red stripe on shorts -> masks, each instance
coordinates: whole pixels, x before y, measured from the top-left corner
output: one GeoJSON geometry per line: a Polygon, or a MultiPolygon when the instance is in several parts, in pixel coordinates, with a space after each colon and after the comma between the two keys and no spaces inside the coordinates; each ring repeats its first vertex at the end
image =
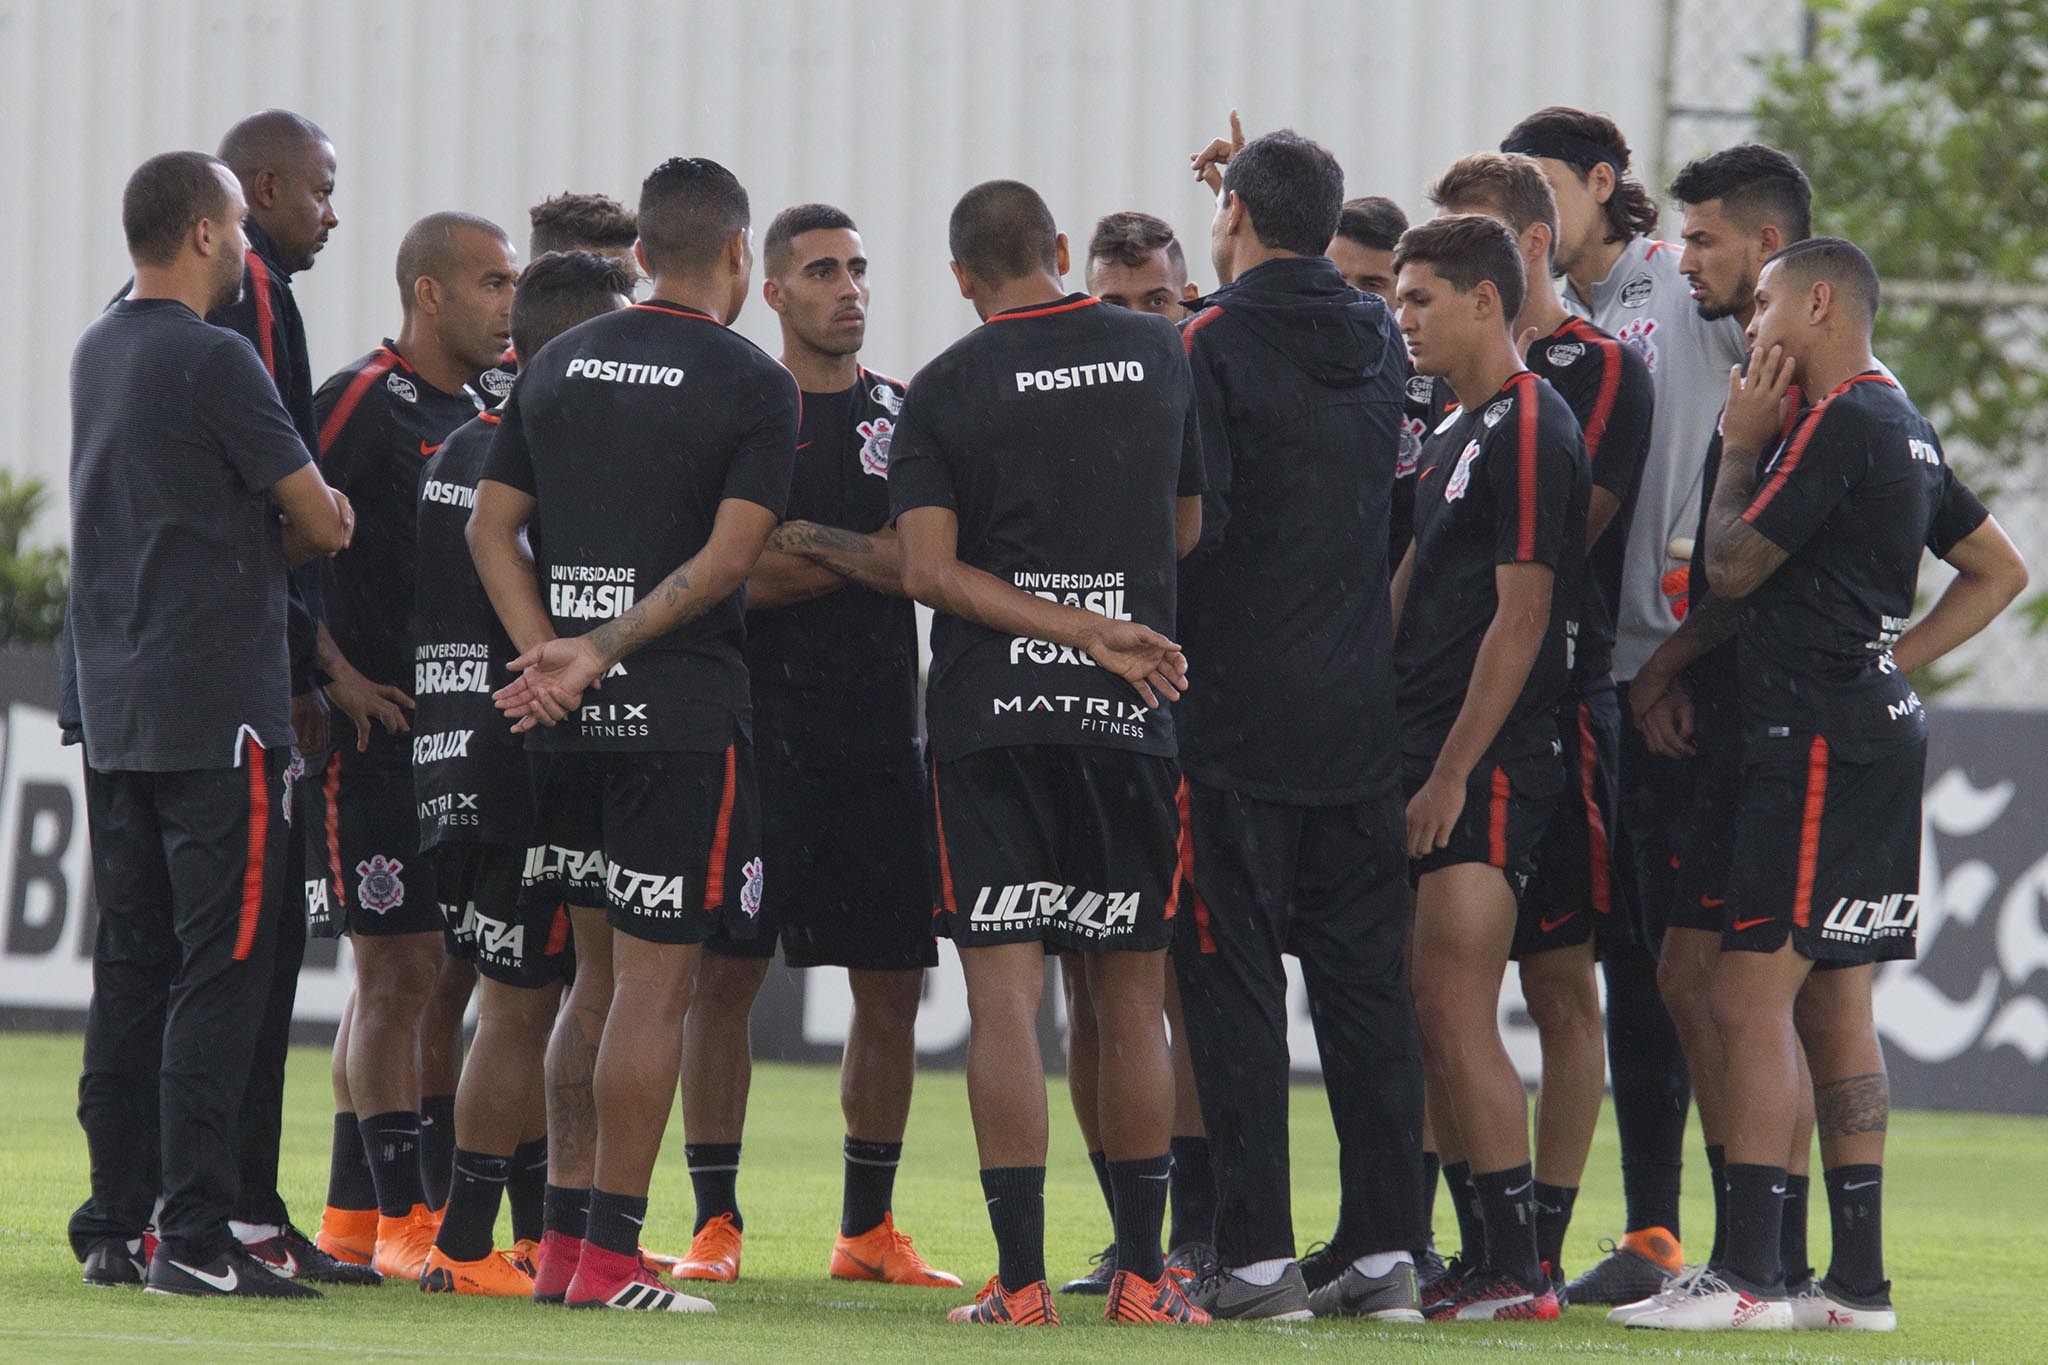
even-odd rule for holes
{"type": "Polygon", "coordinates": [[[1823,816],[1829,759],[1829,748],[1824,737],[1816,735],[1810,745],[1793,914],[1795,925],[1802,929],[1809,928],[1823,816]]]}
{"type": "Polygon", "coordinates": [[[250,738],[245,749],[244,760],[248,775],[249,802],[246,849],[238,930],[233,955],[235,961],[246,961],[250,955],[259,928],[264,898],[269,806],[265,752],[261,744],[250,738]]]}
{"type": "Polygon", "coordinates": [[[1581,702],[1579,709],[1581,790],[1588,830],[1589,887],[1593,910],[1603,913],[1611,911],[1611,894],[1609,864],[1609,840],[1597,796],[1599,776],[1598,751],[1592,728],[1590,708],[1581,702]]]}
{"type": "Polygon", "coordinates": [[[348,903],[344,887],[339,842],[338,794],[340,779],[340,758],[338,751],[330,756],[323,780],[325,838],[327,849],[330,877],[332,882],[336,908],[345,909],[348,903]]]}
{"type": "Polygon", "coordinates": [[[1491,782],[1491,798],[1489,816],[1489,863],[1495,867],[1505,869],[1508,862],[1508,846],[1507,839],[1508,807],[1511,788],[1508,777],[1503,768],[1495,766],[1491,782]]]}
{"type": "Polygon", "coordinates": [[[729,851],[731,821],[736,793],[737,762],[735,745],[729,745],[726,751],[722,795],[710,851],[709,865],[706,875],[703,908],[708,910],[722,906],[725,896],[726,867],[729,851]]]}

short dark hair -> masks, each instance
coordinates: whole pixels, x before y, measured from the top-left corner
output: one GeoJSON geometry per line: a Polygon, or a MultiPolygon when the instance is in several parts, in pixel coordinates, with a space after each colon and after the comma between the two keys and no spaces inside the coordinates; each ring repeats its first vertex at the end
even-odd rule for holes
{"type": "Polygon", "coordinates": [[[807,203],[789,207],[779,212],[771,222],[764,239],[763,256],[765,272],[772,275],[781,273],[787,267],[795,238],[806,232],[822,230],[845,230],[859,232],[853,219],[840,208],[820,203],[807,203]]]}
{"type": "Polygon", "coordinates": [[[1409,225],[1405,212],[1392,199],[1382,196],[1363,196],[1344,201],[1341,207],[1338,225],[1334,236],[1341,236],[1367,249],[1383,251],[1392,251],[1409,225]]]}
{"type": "Polygon", "coordinates": [[[1879,275],[1869,257],[1853,243],[1837,237],[1809,237],[1785,247],[1766,260],[1765,267],[1777,263],[1781,273],[1804,285],[1825,280],[1863,309],[1866,327],[1875,319],[1881,300],[1879,275]]]}
{"type": "Polygon", "coordinates": [[[565,192],[548,197],[529,210],[530,229],[529,254],[534,260],[550,252],[630,249],[639,236],[634,212],[609,196],[593,193],[565,192]]]}
{"type": "Polygon", "coordinates": [[[1036,272],[1056,273],[1058,228],[1043,198],[1029,186],[1015,180],[991,180],[970,188],[956,204],[949,219],[948,238],[952,259],[970,278],[995,283],[1024,278],[1036,272]]]}
{"type": "Polygon", "coordinates": [[[750,204],[745,190],[731,170],[708,158],[674,157],[657,166],[644,180],[637,212],[638,238],[652,272],[669,271],[692,275],[716,263],[730,236],[751,226],[750,204]]]}
{"type": "Polygon", "coordinates": [[[1306,256],[1323,256],[1341,221],[1344,175],[1335,157],[1319,144],[1287,128],[1257,137],[1233,154],[1225,169],[1224,192],[1238,195],[1250,217],[1257,240],[1265,247],[1306,256]]]}
{"type": "Polygon", "coordinates": [[[1811,237],[1811,183],[1797,164],[1786,154],[1763,144],[1746,141],[1690,162],[1677,173],[1669,189],[1673,197],[1685,205],[1696,205],[1719,199],[1725,214],[1748,230],[1769,224],[1777,226],[1788,243],[1811,237]]]}
{"type": "Polygon", "coordinates": [[[1499,146],[1501,151],[1560,160],[1573,167],[1582,183],[1594,165],[1605,163],[1613,168],[1616,187],[1603,207],[1607,225],[1606,242],[1619,242],[1654,232],[1659,218],[1658,206],[1640,182],[1627,174],[1632,154],[1616,123],[1608,116],[1565,106],[1546,106],[1515,125],[1499,146]]]}
{"type": "Polygon", "coordinates": [[[200,220],[224,221],[230,200],[219,173],[232,170],[218,158],[199,151],[176,151],[156,155],[143,162],[129,177],[122,195],[122,222],[128,250],[136,264],[161,267],[173,265],[188,233],[200,220]]]}
{"type": "Polygon", "coordinates": [[[457,211],[441,211],[423,217],[410,227],[400,242],[395,271],[404,309],[409,312],[414,305],[415,286],[421,278],[442,278],[452,270],[456,259],[455,247],[460,231],[469,230],[509,243],[509,237],[498,225],[478,215],[457,211]]]}
{"type": "Polygon", "coordinates": [[[513,348],[521,358],[530,359],[555,337],[586,320],[615,308],[615,296],[630,296],[635,282],[630,273],[613,258],[583,249],[545,253],[528,265],[517,280],[511,317],[513,348]]]}
{"type": "Polygon", "coordinates": [[[1558,228],[1555,192],[1548,178],[1533,158],[1517,153],[1479,152],[1458,159],[1428,189],[1429,201],[1441,209],[1457,212],[1481,203],[1505,220],[1517,236],[1538,222],[1548,227],[1554,241],[1558,228]]]}
{"type": "Polygon", "coordinates": [[[241,120],[230,128],[219,143],[218,156],[247,188],[263,170],[282,171],[295,158],[331,141],[320,127],[303,116],[288,110],[274,108],[260,111],[241,120]]]}
{"type": "Polygon", "coordinates": [[[1173,268],[1186,273],[1185,254],[1172,226],[1160,218],[1138,211],[1118,211],[1098,219],[1090,240],[1087,258],[1089,262],[1113,260],[1128,268],[1137,268],[1145,264],[1155,252],[1164,250],[1173,268]]]}
{"type": "Polygon", "coordinates": [[[1427,264],[1459,293],[1468,292],[1482,281],[1491,282],[1499,293],[1506,326],[1511,328],[1527,291],[1524,267],[1514,234],[1498,218],[1477,214],[1447,214],[1410,228],[1397,245],[1394,262],[1397,273],[1407,263],[1427,264]]]}

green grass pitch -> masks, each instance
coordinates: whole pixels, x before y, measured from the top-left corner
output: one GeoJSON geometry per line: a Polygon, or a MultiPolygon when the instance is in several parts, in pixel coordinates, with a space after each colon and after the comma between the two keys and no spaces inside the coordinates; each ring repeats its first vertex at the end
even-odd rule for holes
{"type": "MultiPolygon", "coordinates": [[[[2048,1360],[2048,1338],[2027,1325],[2048,1280],[2048,1120],[1928,1113],[1893,1116],[1885,1229],[1902,1328],[1893,1335],[1754,1334],[1654,1335],[1607,1327],[1602,1309],[1572,1308],[1559,1324],[1394,1327],[1353,1323],[1110,1330],[1099,1321],[1100,1300],[1065,1300],[1066,1329],[1041,1333],[956,1327],[943,1320],[962,1293],[837,1284],[823,1275],[840,1204],[836,1076],[827,1068],[758,1067],[740,1187],[748,1234],[742,1280],[709,1289],[717,1315],[646,1317],[420,1295],[411,1285],[330,1292],[321,1304],[215,1305],[82,1287],[62,1231],[86,1184],[85,1147],[73,1115],[80,1046],[76,1036],[5,1036],[0,1049],[0,1359],[122,1361],[468,1360],[518,1362],[1076,1360],[1424,1361],[1482,1357],[1511,1362],[1629,1358],[1773,1361],[2048,1360]]],[[[896,1202],[899,1222],[928,1258],[977,1286],[994,1268],[961,1076],[928,1072],[920,1080],[896,1202]]],[[[1054,1091],[1047,1263],[1054,1277],[1080,1270],[1107,1239],[1107,1220],[1060,1089],[1054,1091]]],[[[325,1051],[299,1048],[292,1053],[284,1161],[286,1193],[299,1222],[311,1230],[322,1206],[330,1124],[325,1051]]],[[[1322,1094],[1302,1087],[1293,1096],[1295,1219],[1304,1248],[1335,1218],[1334,1146],[1322,1094]]],[[[1621,1210],[1611,1115],[1603,1116],[1565,1261],[1574,1273],[1597,1257],[1597,1240],[1617,1232],[1621,1210]]],[[[691,1206],[678,1119],[672,1119],[647,1227],[649,1245],[680,1252],[688,1240],[691,1206]]],[[[1696,1144],[1690,1145],[1684,1224],[1697,1237],[1709,1233],[1710,1207],[1696,1144]]],[[[1829,1235],[1824,1200],[1816,1188],[1812,1240],[1823,1267],[1829,1235]]]]}

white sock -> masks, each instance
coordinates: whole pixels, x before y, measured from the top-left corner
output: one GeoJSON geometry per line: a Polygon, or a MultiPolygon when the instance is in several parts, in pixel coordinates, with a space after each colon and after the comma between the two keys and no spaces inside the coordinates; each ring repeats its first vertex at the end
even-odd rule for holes
{"type": "Polygon", "coordinates": [[[1242,1267],[1236,1267],[1229,1269],[1232,1275],[1250,1284],[1258,1286],[1269,1286],[1277,1282],[1292,1262],[1286,1257],[1255,1262],[1242,1267]]]}
{"type": "Polygon", "coordinates": [[[1384,1276],[1399,1264],[1413,1264],[1412,1253],[1405,1251],[1388,1251],[1361,1256],[1352,1263],[1361,1275],[1372,1278],[1384,1276]]]}
{"type": "Polygon", "coordinates": [[[282,1230],[279,1226],[271,1224],[254,1224],[231,1219],[229,1225],[231,1232],[240,1243],[245,1246],[252,1245],[281,1235],[282,1230]]]}

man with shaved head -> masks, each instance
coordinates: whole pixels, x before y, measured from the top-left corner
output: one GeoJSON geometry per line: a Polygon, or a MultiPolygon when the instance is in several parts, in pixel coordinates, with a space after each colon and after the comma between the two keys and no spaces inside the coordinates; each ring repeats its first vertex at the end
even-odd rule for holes
{"type": "Polygon", "coordinates": [[[358,539],[331,567],[320,659],[329,697],[350,718],[313,790],[306,875],[307,913],[315,933],[352,935],[357,980],[335,1045],[335,1159],[319,1245],[333,1256],[417,1280],[437,1226],[426,1180],[444,1197],[448,1175],[435,1164],[423,1172],[421,1046],[433,1044],[421,1019],[445,957],[431,868],[420,856],[410,771],[414,758],[432,759],[459,750],[473,737],[461,731],[408,735],[414,658],[408,618],[415,577],[415,498],[420,469],[446,436],[485,405],[468,381],[493,365],[508,345],[516,268],[513,246],[495,223],[466,213],[440,212],[414,223],[400,243],[395,271],[403,311],[399,333],[327,380],[316,396],[318,452],[325,475],[358,505],[358,539]],[[358,1142],[367,1156],[367,1180],[356,1155],[358,1142]]]}

